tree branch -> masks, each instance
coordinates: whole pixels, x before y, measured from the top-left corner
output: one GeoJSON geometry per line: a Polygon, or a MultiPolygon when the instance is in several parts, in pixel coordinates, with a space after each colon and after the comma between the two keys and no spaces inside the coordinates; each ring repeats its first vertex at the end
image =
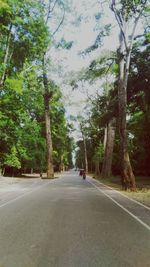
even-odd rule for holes
{"type": "Polygon", "coordinates": [[[127,52],[128,48],[127,42],[125,34],[123,27],[123,18],[120,17],[122,16],[118,13],[116,8],[115,7],[115,1],[113,0],[112,3],[111,7],[110,7],[113,12],[114,12],[115,16],[116,19],[120,29],[123,36],[125,47],[127,52]]]}
{"type": "Polygon", "coordinates": [[[45,22],[47,25],[48,21],[51,11],[51,6],[52,0],[49,0],[48,9],[48,10],[45,22]]]}
{"type": "Polygon", "coordinates": [[[134,37],[136,28],[141,15],[142,15],[144,8],[143,6],[143,8],[139,14],[137,18],[135,18],[133,27],[131,35],[131,39],[129,47],[127,52],[128,52],[127,56],[126,69],[126,81],[128,78],[129,68],[131,55],[133,44],[134,37]]]}
{"type": "Polygon", "coordinates": [[[51,14],[52,13],[58,1],[59,0],[55,0],[54,4],[51,10],[51,14]]]}
{"type": "Polygon", "coordinates": [[[4,58],[4,63],[3,61],[4,67],[4,69],[1,77],[0,78],[0,87],[3,86],[5,78],[6,70],[7,70],[7,66],[9,59],[10,46],[12,33],[11,31],[12,27],[12,23],[9,28],[7,39],[6,46],[6,50],[4,58]]]}
{"type": "Polygon", "coordinates": [[[61,20],[58,26],[55,30],[52,35],[53,38],[54,36],[57,32],[61,26],[64,20],[65,16],[65,8],[63,3],[62,2],[63,11],[63,15],[61,20]]]}

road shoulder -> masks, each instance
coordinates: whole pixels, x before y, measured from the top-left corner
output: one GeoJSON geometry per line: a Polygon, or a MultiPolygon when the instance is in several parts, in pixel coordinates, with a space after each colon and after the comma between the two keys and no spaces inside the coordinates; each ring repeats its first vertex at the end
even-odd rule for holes
{"type": "Polygon", "coordinates": [[[110,199],[114,202],[121,208],[127,212],[138,221],[142,224],[149,230],[150,230],[150,207],[146,206],[139,202],[130,198],[122,193],[94,179],[88,176],[87,179],[90,184],[91,184],[104,194],[110,199]]]}

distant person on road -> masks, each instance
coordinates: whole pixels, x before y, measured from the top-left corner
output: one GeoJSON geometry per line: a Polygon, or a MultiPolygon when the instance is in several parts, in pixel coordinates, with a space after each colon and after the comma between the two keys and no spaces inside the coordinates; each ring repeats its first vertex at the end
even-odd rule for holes
{"type": "Polygon", "coordinates": [[[83,175],[83,171],[85,170],[81,169],[80,168],[79,176],[82,176],[83,175]]]}
{"type": "Polygon", "coordinates": [[[83,179],[86,179],[86,173],[84,169],[82,175],[83,175],[83,179]]]}

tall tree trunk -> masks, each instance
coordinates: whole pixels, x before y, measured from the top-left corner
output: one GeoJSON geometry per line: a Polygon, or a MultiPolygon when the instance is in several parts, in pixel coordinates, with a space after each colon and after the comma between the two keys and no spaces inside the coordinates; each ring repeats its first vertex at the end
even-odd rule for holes
{"type": "Polygon", "coordinates": [[[2,75],[0,78],[0,87],[3,86],[5,79],[6,72],[7,68],[7,66],[9,59],[10,46],[11,42],[11,38],[12,32],[11,34],[12,25],[12,23],[9,28],[9,30],[7,38],[5,53],[3,64],[4,64],[4,67],[2,75]]]}
{"type": "Polygon", "coordinates": [[[88,167],[87,152],[86,139],[84,129],[82,123],[80,123],[80,128],[82,136],[83,142],[84,157],[85,168],[84,166],[85,169],[85,172],[88,173],[88,167]]]}
{"type": "Polygon", "coordinates": [[[119,102],[119,126],[121,143],[122,161],[122,183],[124,188],[127,189],[129,186],[133,190],[137,189],[136,188],[135,178],[132,169],[128,152],[127,135],[126,121],[127,103],[127,87],[129,70],[131,54],[132,50],[135,32],[138,22],[140,18],[143,14],[146,6],[148,2],[147,0],[143,1],[135,2],[137,1],[132,1],[131,6],[127,5],[125,6],[121,2],[118,9],[118,4],[115,0],[111,0],[111,10],[115,13],[115,17],[120,29],[120,43],[119,74],[118,94],[119,102]],[[127,37],[126,33],[127,27],[129,27],[129,23],[130,21],[131,33],[127,37]]]}
{"type": "Polygon", "coordinates": [[[126,121],[127,107],[127,75],[126,77],[127,72],[125,64],[125,60],[126,58],[124,54],[124,49],[123,36],[121,32],[120,33],[120,41],[119,62],[119,77],[118,90],[119,110],[119,129],[121,144],[121,152],[122,157],[121,161],[122,167],[122,172],[121,177],[122,181],[122,185],[124,189],[130,188],[133,190],[137,189],[136,188],[135,179],[132,169],[131,165],[128,151],[127,134],[127,125],[126,121]]]}
{"type": "Polygon", "coordinates": [[[101,176],[102,178],[106,178],[110,177],[111,173],[112,161],[113,152],[114,142],[115,135],[114,120],[111,120],[108,125],[107,128],[107,134],[105,150],[103,163],[102,168],[101,176]]]}
{"type": "Polygon", "coordinates": [[[98,176],[100,176],[100,171],[99,164],[99,160],[97,158],[95,161],[95,174],[98,176]]]}
{"type": "Polygon", "coordinates": [[[104,132],[104,151],[106,147],[107,137],[107,133],[108,127],[105,127],[104,132]]]}
{"type": "Polygon", "coordinates": [[[54,173],[53,162],[52,153],[53,149],[52,145],[51,128],[50,111],[49,102],[52,95],[49,91],[48,86],[48,80],[45,65],[44,59],[43,61],[43,75],[44,91],[44,99],[45,117],[46,134],[47,150],[47,178],[54,178],[54,173]]]}
{"type": "Polygon", "coordinates": [[[88,166],[87,153],[86,141],[84,133],[82,133],[83,138],[84,152],[85,168],[85,172],[88,173],[88,166]]]}

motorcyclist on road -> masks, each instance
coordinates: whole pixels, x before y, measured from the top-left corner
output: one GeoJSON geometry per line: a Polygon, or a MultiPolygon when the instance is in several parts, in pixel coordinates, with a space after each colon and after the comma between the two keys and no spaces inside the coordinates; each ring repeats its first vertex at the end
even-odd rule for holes
{"type": "Polygon", "coordinates": [[[84,169],[82,175],[83,175],[83,179],[86,179],[86,173],[84,169]]]}

